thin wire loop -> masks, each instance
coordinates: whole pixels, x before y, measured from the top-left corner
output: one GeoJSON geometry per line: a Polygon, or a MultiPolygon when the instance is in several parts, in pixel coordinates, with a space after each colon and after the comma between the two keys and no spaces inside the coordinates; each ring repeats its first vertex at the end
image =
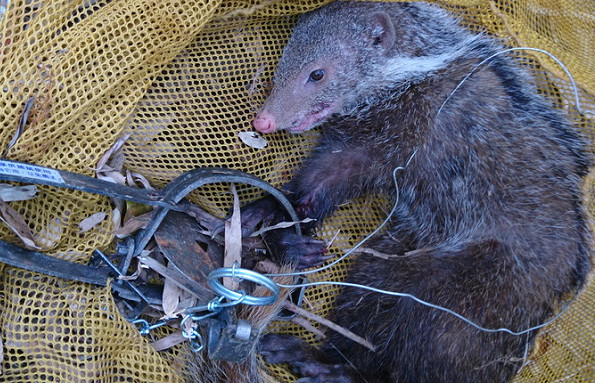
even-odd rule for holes
{"type": "Polygon", "coordinates": [[[276,302],[279,296],[280,292],[279,286],[269,278],[264,275],[254,271],[242,268],[219,268],[210,272],[207,278],[210,288],[218,295],[226,298],[233,302],[243,303],[248,305],[261,306],[270,305],[276,302]],[[241,280],[247,280],[261,285],[269,290],[272,294],[267,296],[259,297],[246,294],[244,291],[235,291],[226,287],[218,280],[225,277],[238,278],[241,280]]]}
{"type": "Polygon", "coordinates": [[[403,293],[384,290],[369,286],[346,282],[328,281],[323,281],[319,282],[313,282],[296,285],[291,285],[277,284],[281,287],[288,288],[317,286],[324,285],[330,285],[359,288],[387,295],[407,298],[411,299],[425,306],[445,312],[456,317],[479,330],[490,333],[503,332],[516,336],[522,335],[549,325],[562,315],[576,298],[577,294],[565,305],[563,309],[552,318],[546,322],[520,331],[514,331],[507,328],[498,328],[494,329],[486,328],[476,323],[456,312],[445,307],[430,303],[408,293],[403,293]]]}
{"type": "MultiPolygon", "coordinates": [[[[325,285],[330,285],[354,287],[393,296],[409,298],[423,305],[446,312],[460,319],[479,330],[490,333],[499,332],[505,332],[517,336],[523,335],[546,326],[550,324],[561,316],[576,299],[576,295],[552,318],[546,322],[520,331],[514,331],[507,328],[503,328],[491,329],[480,326],[467,318],[445,307],[433,304],[408,293],[393,292],[379,289],[369,286],[345,282],[327,281],[321,281],[319,282],[314,282],[290,285],[278,284],[278,286],[286,288],[296,288],[325,285]]],[[[556,57],[552,54],[542,49],[527,47],[516,47],[502,50],[488,57],[477,64],[459,83],[447,97],[436,114],[439,115],[443,108],[454,94],[475,71],[498,55],[514,51],[533,51],[545,54],[557,63],[567,75],[572,85],[577,111],[584,114],[588,113],[595,114],[592,110],[582,110],[577,86],[572,75],[565,65],[556,57]]],[[[334,261],[322,267],[300,272],[279,274],[266,274],[270,277],[277,276],[292,276],[316,273],[327,269],[335,265],[343,260],[350,255],[363,244],[380,231],[390,220],[397,208],[399,201],[399,188],[396,174],[398,170],[404,170],[411,161],[417,151],[415,151],[409,159],[407,163],[404,167],[398,167],[394,169],[392,174],[396,189],[396,194],[394,206],[388,216],[378,227],[355,246],[340,257],[334,261]]]]}
{"type": "MultiPolygon", "coordinates": [[[[387,217],[378,227],[340,257],[327,265],[317,268],[298,272],[288,273],[266,274],[267,277],[290,276],[301,276],[316,273],[327,269],[337,264],[353,254],[361,246],[386,226],[396,211],[398,206],[400,197],[399,194],[399,190],[397,178],[397,172],[400,170],[405,170],[408,165],[410,164],[417,152],[416,148],[404,166],[400,166],[395,168],[392,173],[396,191],[395,202],[390,212],[387,217]]],[[[294,287],[301,287],[297,285],[294,287]]]]}
{"type": "Polygon", "coordinates": [[[579,113],[584,114],[595,114],[595,112],[590,110],[584,110],[582,109],[578,92],[578,87],[573,77],[570,72],[561,60],[548,51],[537,48],[527,47],[513,47],[515,48],[510,48],[499,51],[486,58],[474,66],[473,68],[459,83],[449,94],[439,109],[436,115],[437,116],[441,113],[442,109],[454,94],[463,84],[472,75],[482,66],[487,63],[495,57],[499,55],[514,51],[532,51],[541,53],[546,55],[556,62],[565,73],[571,83],[575,100],[575,105],[579,113]]]}

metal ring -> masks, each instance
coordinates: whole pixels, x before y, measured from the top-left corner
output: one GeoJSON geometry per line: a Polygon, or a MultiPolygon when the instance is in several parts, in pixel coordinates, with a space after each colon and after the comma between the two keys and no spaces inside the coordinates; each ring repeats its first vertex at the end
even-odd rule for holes
{"type": "Polygon", "coordinates": [[[271,279],[259,273],[243,268],[219,268],[210,272],[207,278],[209,286],[217,294],[233,301],[238,301],[244,297],[241,303],[249,305],[260,306],[270,305],[277,301],[280,291],[278,285],[271,279]],[[227,277],[234,277],[234,276],[243,280],[247,280],[261,285],[271,291],[272,295],[262,297],[258,297],[247,295],[243,292],[238,292],[230,289],[222,285],[219,281],[220,278],[227,277]]]}
{"type": "Polygon", "coordinates": [[[201,351],[204,347],[204,341],[201,334],[197,331],[193,331],[192,335],[191,333],[191,338],[189,338],[190,342],[190,347],[192,351],[196,353],[201,351]]]}
{"type": "Polygon", "coordinates": [[[236,300],[230,300],[229,302],[225,303],[221,303],[222,301],[225,297],[221,296],[221,301],[217,302],[213,302],[216,304],[214,305],[217,310],[220,310],[224,308],[231,307],[238,305],[244,302],[245,299],[247,295],[243,290],[236,291],[241,294],[240,298],[236,300]]]}
{"type": "Polygon", "coordinates": [[[239,267],[239,265],[238,261],[235,261],[232,266],[232,279],[239,282],[239,279],[236,274],[236,269],[240,268],[239,267]]]}
{"type": "Polygon", "coordinates": [[[129,322],[133,324],[134,325],[140,325],[138,329],[139,333],[144,336],[149,334],[150,332],[150,326],[148,322],[144,319],[137,319],[129,322]]]}

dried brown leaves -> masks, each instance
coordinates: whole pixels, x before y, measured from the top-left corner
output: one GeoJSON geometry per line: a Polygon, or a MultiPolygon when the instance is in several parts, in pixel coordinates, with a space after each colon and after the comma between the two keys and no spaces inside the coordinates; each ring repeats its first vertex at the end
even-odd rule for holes
{"type": "Polygon", "coordinates": [[[35,242],[33,233],[21,215],[0,198],[0,220],[4,222],[21,240],[25,246],[27,248],[31,250],[39,250],[40,248],[35,242]]]}
{"type": "MultiPolygon", "coordinates": [[[[95,169],[96,177],[102,180],[127,186],[135,187],[139,187],[150,190],[156,190],[143,175],[124,169],[124,164],[125,160],[123,152],[123,146],[130,136],[130,134],[121,137],[106,151],[98,161],[95,169]]],[[[152,208],[146,205],[114,198],[111,198],[112,202],[114,206],[112,218],[113,219],[114,235],[119,238],[125,238],[133,234],[144,227],[150,221],[152,208]]]]}
{"type": "Polygon", "coordinates": [[[0,183],[0,198],[5,202],[28,200],[36,197],[37,193],[37,186],[35,185],[16,186],[8,184],[0,183]]]}
{"type": "Polygon", "coordinates": [[[102,212],[98,212],[82,220],[79,224],[79,233],[84,233],[94,228],[98,225],[106,218],[107,214],[108,213],[102,212]]]}
{"type": "MultiPolygon", "coordinates": [[[[228,268],[241,266],[242,236],[240,210],[239,200],[235,186],[233,183],[230,187],[233,195],[233,211],[230,219],[225,221],[225,245],[223,266],[228,268]]],[[[235,291],[239,288],[239,282],[231,278],[224,278],[223,281],[224,286],[235,291]]]]}
{"type": "MultiPolygon", "coordinates": [[[[242,238],[240,203],[236,189],[233,183],[230,187],[233,198],[233,210],[231,216],[224,223],[224,238],[211,238],[223,222],[196,205],[186,202],[178,204],[199,228],[191,230],[170,212],[170,222],[165,221],[160,225],[171,225],[172,230],[157,233],[131,267],[137,271],[131,276],[121,278],[141,283],[158,280],[163,284],[163,289],[160,306],[153,305],[146,315],[168,320],[168,324],[179,330],[151,344],[158,351],[165,350],[185,341],[179,328],[181,318],[187,308],[207,304],[201,286],[206,286],[206,276],[210,270],[220,267],[240,267],[246,254],[253,250],[266,247],[259,241],[263,234],[271,230],[287,228],[295,224],[310,223],[310,218],[299,223],[284,222],[255,231],[250,238],[242,238]],[[223,247],[221,255],[214,254],[218,248],[223,247]],[[184,255],[183,263],[179,256],[177,249],[184,255]],[[209,244],[214,241],[221,244],[217,246],[209,244]],[[199,238],[206,234],[209,239],[199,238]],[[182,245],[187,239],[191,243],[182,245]],[[185,265],[180,269],[179,262],[185,265]]],[[[246,316],[258,327],[263,329],[282,307],[299,315],[292,320],[321,338],[325,335],[311,323],[321,324],[372,350],[374,346],[363,338],[315,314],[284,299],[269,307],[240,307],[238,316],[246,316]]],[[[96,172],[98,178],[119,184],[150,189],[154,189],[144,176],[123,169],[124,160],[122,148],[129,136],[123,136],[98,160],[96,172]]],[[[114,199],[114,234],[119,238],[128,237],[146,226],[152,217],[151,207],[114,199]]],[[[265,273],[278,273],[279,268],[269,260],[254,259],[248,258],[256,270],[265,273]]],[[[78,224],[81,232],[90,230],[105,219],[106,213],[95,213],[78,224]]],[[[250,292],[250,287],[232,278],[223,278],[223,286],[236,291],[243,289],[250,292]]],[[[246,144],[256,148],[263,147],[258,137],[244,135],[242,139],[246,144]]],[[[13,218],[14,224],[25,241],[31,241],[31,235],[22,228],[23,223],[13,218]]],[[[258,295],[270,293],[257,285],[255,290],[249,293],[258,295]]],[[[286,298],[290,292],[285,289],[281,295],[286,298]]],[[[9,209],[3,214],[12,217],[9,209]]],[[[187,321],[188,326],[193,325],[191,321],[187,321]]]]}

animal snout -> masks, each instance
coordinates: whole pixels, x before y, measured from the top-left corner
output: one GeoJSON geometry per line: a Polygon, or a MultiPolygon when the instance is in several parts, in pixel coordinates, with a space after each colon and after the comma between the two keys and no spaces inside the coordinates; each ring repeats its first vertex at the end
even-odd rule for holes
{"type": "Polygon", "coordinates": [[[275,132],[276,128],[275,120],[273,116],[266,112],[260,112],[253,121],[253,125],[256,130],[262,133],[271,133],[275,132]]]}

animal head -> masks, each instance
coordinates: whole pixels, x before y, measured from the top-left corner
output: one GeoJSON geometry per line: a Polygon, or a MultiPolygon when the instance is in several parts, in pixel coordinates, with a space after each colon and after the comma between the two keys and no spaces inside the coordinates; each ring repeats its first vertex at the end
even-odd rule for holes
{"type": "Polygon", "coordinates": [[[333,115],[346,114],[370,100],[375,93],[398,82],[441,67],[447,60],[442,56],[460,29],[452,17],[438,8],[426,5],[366,2],[335,2],[304,15],[300,18],[287,45],[284,50],[276,71],[273,90],[253,122],[254,128],[263,133],[270,133],[283,129],[295,134],[311,129],[323,123],[333,115]],[[423,60],[427,55],[436,56],[433,60],[423,60]],[[426,7],[423,13],[417,11],[422,7],[426,7]]]}
{"type": "Polygon", "coordinates": [[[381,65],[394,45],[395,33],[393,22],[386,12],[376,11],[365,14],[357,14],[343,8],[341,3],[334,3],[318,12],[314,12],[304,15],[299,21],[277,67],[275,78],[275,85],[272,92],[254,121],[255,128],[261,132],[268,133],[284,129],[294,133],[308,130],[322,123],[332,115],[343,111],[353,106],[365,90],[365,82],[374,76],[374,65],[381,65]]]}

